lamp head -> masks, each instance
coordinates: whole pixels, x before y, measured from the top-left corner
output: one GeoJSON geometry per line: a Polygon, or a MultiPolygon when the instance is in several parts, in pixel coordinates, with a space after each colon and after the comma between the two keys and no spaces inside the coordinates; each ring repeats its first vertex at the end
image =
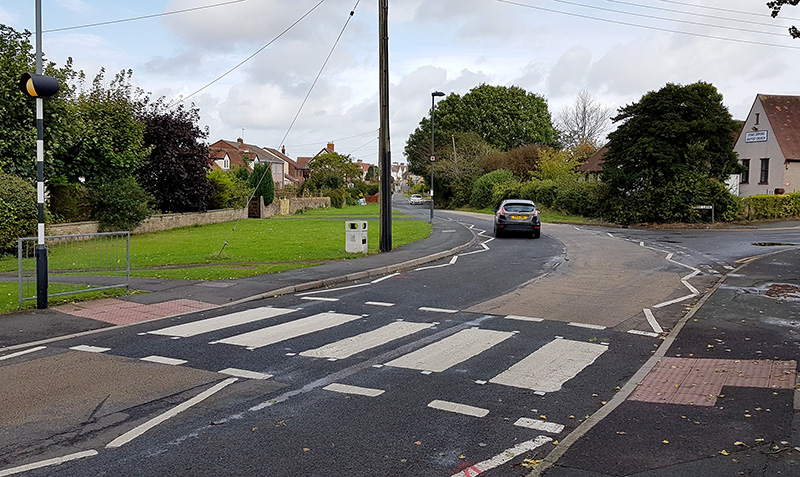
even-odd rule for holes
{"type": "Polygon", "coordinates": [[[436,91],[434,92],[432,92],[431,95],[433,97],[441,97],[445,96],[445,94],[444,92],[436,91]]]}

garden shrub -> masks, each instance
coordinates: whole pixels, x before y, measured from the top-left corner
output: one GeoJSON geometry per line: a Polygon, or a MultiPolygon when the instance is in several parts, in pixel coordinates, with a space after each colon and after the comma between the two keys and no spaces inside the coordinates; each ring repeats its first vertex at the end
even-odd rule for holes
{"type": "Polygon", "coordinates": [[[148,204],[153,200],[131,175],[112,181],[108,181],[92,184],[89,188],[93,218],[99,222],[99,228],[100,232],[109,231],[130,231],[146,219],[152,213],[148,204]]]}
{"type": "Polygon", "coordinates": [[[745,220],[770,220],[795,218],[800,216],[800,193],[792,193],[783,195],[760,195],[750,196],[743,199],[742,216],[745,220]]]}
{"type": "Polygon", "coordinates": [[[515,176],[510,170],[499,169],[485,174],[476,180],[473,186],[470,201],[471,206],[479,209],[491,206],[492,204],[494,184],[510,183],[515,181],[515,176]]]}
{"type": "Polygon", "coordinates": [[[246,182],[240,179],[235,173],[218,170],[211,170],[207,176],[212,185],[212,192],[208,209],[240,208],[244,208],[252,192],[246,182]]]}
{"type": "Polygon", "coordinates": [[[77,222],[90,220],[91,216],[91,205],[87,188],[82,183],[72,183],[53,181],[48,184],[49,197],[48,202],[48,207],[50,212],[57,221],[64,222],[77,222]]]}
{"type": "Polygon", "coordinates": [[[248,186],[256,191],[254,197],[256,199],[263,196],[264,205],[270,205],[274,200],[275,185],[273,181],[273,177],[271,171],[271,164],[266,162],[260,162],[254,166],[253,172],[248,179],[248,186]]]}
{"type": "Polygon", "coordinates": [[[14,175],[0,173],[0,253],[14,253],[17,249],[17,238],[37,235],[38,216],[37,192],[35,187],[24,179],[14,175]]]}

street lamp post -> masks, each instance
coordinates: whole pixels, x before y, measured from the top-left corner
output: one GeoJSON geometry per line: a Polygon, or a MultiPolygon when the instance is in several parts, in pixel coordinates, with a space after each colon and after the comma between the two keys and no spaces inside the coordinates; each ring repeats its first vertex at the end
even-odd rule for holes
{"type": "Polygon", "coordinates": [[[432,223],[434,216],[434,199],[433,176],[435,158],[434,151],[434,138],[435,116],[435,97],[441,97],[445,96],[445,93],[439,91],[431,92],[431,99],[432,103],[431,112],[431,152],[430,161],[431,170],[430,193],[431,197],[430,202],[430,222],[432,223]]]}

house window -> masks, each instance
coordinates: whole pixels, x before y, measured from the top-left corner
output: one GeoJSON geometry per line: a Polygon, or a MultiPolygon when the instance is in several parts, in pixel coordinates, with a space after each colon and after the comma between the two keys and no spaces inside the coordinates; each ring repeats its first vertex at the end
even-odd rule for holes
{"type": "Polygon", "coordinates": [[[745,170],[741,173],[740,182],[740,183],[745,184],[749,183],[750,171],[750,159],[743,159],[742,162],[743,167],[744,166],[745,170]]]}
{"type": "Polygon", "coordinates": [[[767,184],[769,180],[769,158],[762,158],[760,161],[761,165],[760,172],[760,184],[767,184]]]}
{"type": "Polygon", "coordinates": [[[228,156],[226,155],[223,161],[223,170],[229,170],[230,168],[230,160],[228,156]]]}
{"type": "Polygon", "coordinates": [[[760,119],[760,113],[755,113],[755,125],[759,125],[760,119]]]}

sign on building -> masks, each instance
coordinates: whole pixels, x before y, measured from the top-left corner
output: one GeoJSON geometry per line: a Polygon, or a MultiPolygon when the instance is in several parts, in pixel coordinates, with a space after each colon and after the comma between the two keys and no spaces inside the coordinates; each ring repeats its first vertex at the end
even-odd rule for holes
{"type": "Polygon", "coordinates": [[[747,131],[745,134],[745,143],[760,142],[768,142],[768,131],[747,131]]]}

